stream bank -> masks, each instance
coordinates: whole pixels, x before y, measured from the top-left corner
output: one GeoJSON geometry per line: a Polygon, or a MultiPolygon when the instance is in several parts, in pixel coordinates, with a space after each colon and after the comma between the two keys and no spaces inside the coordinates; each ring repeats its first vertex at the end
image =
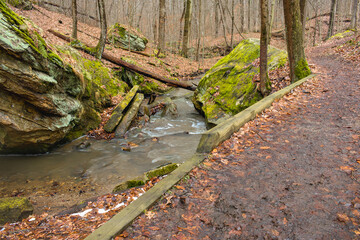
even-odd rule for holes
{"type": "Polygon", "coordinates": [[[80,138],[58,148],[51,153],[40,155],[0,155],[0,193],[2,197],[19,196],[29,197],[34,205],[35,214],[46,212],[51,214],[59,212],[82,201],[111,192],[114,187],[120,183],[138,176],[145,172],[168,163],[181,163],[188,158],[195,152],[201,134],[206,128],[203,117],[198,114],[191,101],[192,92],[182,89],[175,89],[162,97],[170,97],[177,106],[178,116],[163,116],[159,113],[151,117],[149,122],[142,128],[132,128],[127,134],[126,138],[116,138],[109,141],[105,140],[97,140],[85,137],[80,138]],[[123,146],[130,146],[131,151],[124,151],[123,146]],[[85,143],[86,147],[80,147],[85,143]]]}

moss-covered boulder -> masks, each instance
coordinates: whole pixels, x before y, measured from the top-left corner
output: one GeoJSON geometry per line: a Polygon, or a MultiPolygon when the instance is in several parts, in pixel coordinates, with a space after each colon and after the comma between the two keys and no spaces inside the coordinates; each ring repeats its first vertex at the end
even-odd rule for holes
{"type": "Polygon", "coordinates": [[[174,88],[170,87],[163,83],[154,79],[149,79],[144,77],[144,76],[126,69],[125,68],[121,71],[117,71],[117,73],[116,73],[123,81],[127,83],[132,87],[138,85],[139,85],[139,92],[140,92],[146,95],[157,94],[162,94],[167,92],[173,89],[174,88]]]}
{"type": "Polygon", "coordinates": [[[144,51],[148,42],[148,40],[140,34],[125,27],[117,23],[110,27],[108,31],[107,38],[111,43],[113,46],[124,49],[129,50],[129,48],[133,51],[144,51]]]}
{"type": "Polygon", "coordinates": [[[7,3],[17,8],[24,10],[31,10],[33,8],[32,3],[32,1],[30,0],[6,0],[7,3]]]}
{"type": "MultiPolygon", "coordinates": [[[[262,94],[258,91],[257,84],[253,82],[254,76],[259,73],[259,67],[255,66],[255,60],[259,58],[260,54],[260,41],[257,39],[246,39],[241,42],[231,53],[217,62],[205,75],[201,80],[195,93],[193,98],[193,102],[196,109],[205,116],[207,123],[211,126],[216,125],[237,113],[243,110],[262,99],[262,94]]],[[[287,62],[287,55],[285,51],[277,49],[273,47],[269,47],[268,60],[269,70],[282,66],[287,62]]]]}
{"type": "Polygon", "coordinates": [[[15,222],[20,221],[25,218],[26,218],[33,213],[33,208],[31,204],[27,198],[13,197],[11,198],[0,198],[0,225],[7,223],[15,222]]]}
{"type": "Polygon", "coordinates": [[[97,126],[100,121],[98,110],[110,103],[110,94],[102,87],[93,80],[92,72],[85,72],[78,69],[76,59],[64,59],[56,53],[55,48],[46,44],[34,25],[17,15],[7,7],[4,1],[0,0],[0,153],[40,153],[45,152],[58,143],[76,138],[91,128],[97,126]]]}

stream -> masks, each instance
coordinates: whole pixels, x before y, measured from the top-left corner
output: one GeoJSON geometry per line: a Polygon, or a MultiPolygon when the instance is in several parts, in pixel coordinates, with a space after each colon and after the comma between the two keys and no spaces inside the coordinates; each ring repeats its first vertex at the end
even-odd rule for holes
{"type": "Polygon", "coordinates": [[[195,153],[202,132],[206,131],[206,126],[203,117],[195,110],[191,101],[192,92],[182,89],[176,89],[165,95],[171,97],[177,107],[179,117],[167,116],[163,117],[158,113],[150,118],[149,122],[142,128],[134,128],[129,131],[126,139],[100,140],[89,139],[83,137],[65,145],[59,147],[50,153],[41,155],[0,155],[0,196],[25,196],[35,199],[45,198],[37,204],[53,205],[46,202],[46,197],[62,196],[63,206],[69,205],[74,202],[66,198],[83,195],[81,198],[87,198],[110,192],[119,183],[133,178],[142,174],[147,171],[169,163],[182,163],[195,153]],[[88,148],[80,149],[76,147],[84,141],[91,144],[88,148]],[[124,151],[121,147],[129,143],[133,146],[130,152],[124,151]]]}

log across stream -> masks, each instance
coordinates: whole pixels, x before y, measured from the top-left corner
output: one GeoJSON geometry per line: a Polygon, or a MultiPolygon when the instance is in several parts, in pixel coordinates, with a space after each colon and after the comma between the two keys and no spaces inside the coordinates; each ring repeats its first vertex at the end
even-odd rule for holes
{"type": "Polygon", "coordinates": [[[58,212],[82,200],[111,192],[114,186],[123,181],[131,179],[147,171],[170,162],[175,163],[181,163],[195,152],[201,134],[206,128],[203,117],[196,112],[190,99],[192,92],[184,89],[176,89],[167,95],[172,98],[178,109],[179,117],[168,116],[162,117],[160,113],[151,117],[150,121],[142,129],[134,128],[127,133],[127,139],[120,138],[109,141],[80,138],[70,143],[60,147],[52,152],[44,155],[0,156],[0,196],[25,196],[36,202],[39,212],[46,210],[46,206],[51,207],[50,212],[58,212]],[[131,152],[124,151],[124,146],[130,146],[131,152]],[[85,144],[78,146],[85,140],[85,144]]]}

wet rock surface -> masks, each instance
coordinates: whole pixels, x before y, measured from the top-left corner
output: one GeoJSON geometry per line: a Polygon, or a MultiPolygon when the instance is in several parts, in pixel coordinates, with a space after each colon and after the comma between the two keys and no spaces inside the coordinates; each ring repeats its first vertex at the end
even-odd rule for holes
{"type": "Polygon", "coordinates": [[[194,169],[182,183],[174,188],[172,193],[166,194],[162,200],[145,215],[140,218],[121,236],[130,239],[353,239],[357,239],[360,233],[358,229],[360,218],[358,207],[360,200],[359,192],[360,130],[359,118],[360,104],[359,74],[351,63],[344,62],[332,54],[325,55],[328,49],[322,47],[313,50],[310,62],[316,64],[322,74],[319,80],[314,80],[297,89],[291,94],[278,102],[269,110],[247,125],[212,152],[208,159],[199,167],[194,169]]]}

